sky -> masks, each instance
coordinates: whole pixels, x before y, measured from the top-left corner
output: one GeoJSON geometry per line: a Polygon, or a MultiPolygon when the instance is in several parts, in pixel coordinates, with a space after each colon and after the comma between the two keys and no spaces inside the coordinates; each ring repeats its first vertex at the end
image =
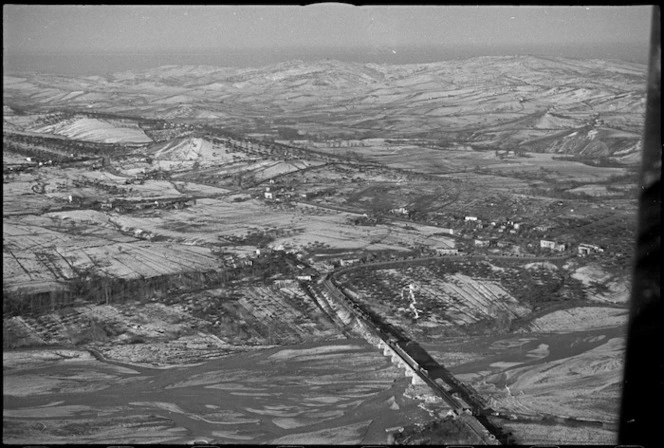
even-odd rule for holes
{"type": "Polygon", "coordinates": [[[218,48],[313,47],[394,46],[473,44],[478,45],[529,43],[556,44],[614,42],[648,42],[651,6],[600,6],[582,7],[562,6],[354,6],[337,3],[328,3],[307,6],[284,5],[278,6],[218,6],[48,5],[4,5],[3,10],[3,38],[5,51],[20,52],[128,52],[214,49],[218,48]]]}
{"type": "Polygon", "coordinates": [[[265,54],[293,47],[315,50],[370,48],[396,52],[404,48],[431,46],[446,48],[474,47],[496,52],[498,47],[566,46],[574,49],[601,44],[608,48],[613,44],[642,46],[647,49],[652,6],[403,6],[354,6],[341,3],[320,3],[307,6],[285,5],[207,5],[3,5],[3,53],[42,55],[76,54],[81,55],[124,54],[204,54],[214,51],[261,51],[265,54]]]}

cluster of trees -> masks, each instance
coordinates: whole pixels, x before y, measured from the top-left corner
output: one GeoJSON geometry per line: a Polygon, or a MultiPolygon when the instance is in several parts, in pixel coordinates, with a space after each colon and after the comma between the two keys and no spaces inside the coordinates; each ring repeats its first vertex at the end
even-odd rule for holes
{"type": "Polygon", "coordinates": [[[554,160],[571,161],[579,162],[589,166],[598,167],[625,167],[626,165],[608,156],[591,157],[587,156],[577,155],[570,156],[553,156],[552,159],[554,160]]]}
{"type": "Polygon", "coordinates": [[[70,154],[74,154],[74,158],[78,158],[82,156],[114,155],[122,153],[125,149],[124,145],[113,143],[106,143],[82,141],[67,139],[44,136],[25,135],[7,132],[3,134],[3,144],[6,148],[21,154],[26,154],[48,159],[63,161],[72,159],[70,154]]]}
{"type": "Polygon", "coordinates": [[[66,283],[66,289],[37,293],[3,291],[3,314],[8,315],[38,315],[80,303],[108,304],[125,302],[129,300],[146,301],[154,297],[160,297],[169,294],[223,287],[234,281],[259,278],[264,284],[269,284],[272,277],[278,274],[287,275],[292,274],[292,264],[285,261],[287,255],[278,252],[255,259],[253,265],[242,265],[237,267],[203,272],[188,272],[145,278],[126,279],[110,277],[95,271],[93,267],[77,271],[77,276],[66,283]]]}

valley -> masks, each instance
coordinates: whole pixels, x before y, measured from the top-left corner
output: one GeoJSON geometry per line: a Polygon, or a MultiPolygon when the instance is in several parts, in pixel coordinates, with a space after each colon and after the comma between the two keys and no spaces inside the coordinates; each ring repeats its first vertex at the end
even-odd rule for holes
{"type": "Polygon", "coordinates": [[[426,64],[396,65],[295,61],[258,68],[179,66],[94,76],[5,73],[3,84],[3,443],[214,443],[323,444],[514,443],[615,443],[636,223],[637,183],[645,102],[645,66],[619,61],[508,56],[459,59],[426,64]],[[410,373],[413,369],[379,351],[394,335],[416,344],[471,395],[484,404],[465,415],[410,373]],[[500,430],[499,441],[473,429],[482,425],[500,430]],[[371,315],[391,330],[383,334],[364,315],[371,315]]]}

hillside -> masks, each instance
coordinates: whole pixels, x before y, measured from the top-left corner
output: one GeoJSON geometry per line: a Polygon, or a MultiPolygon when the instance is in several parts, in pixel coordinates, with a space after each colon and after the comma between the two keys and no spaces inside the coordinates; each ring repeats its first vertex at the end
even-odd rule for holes
{"type": "MultiPolygon", "coordinates": [[[[240,131],[276,134],[285,129],[295,129],[306,138],[324,138],[416,137],[461,142],[480,149],[512,149],[517,145],[528,151],[562,153],[598,157],[619,153],[622,158],[637,150],[644,116],[646,66],[619,61],[556,59],[527,56],[464,58],[425,64],[397,65],[361,64],[327,60],[312,62],[292,61],[259,68],[240,68],[197,66],[168,66],[142,71],[83,77],[25,74],[4,77],[4,105],[50,111],[55,108],[82,111],[102,110],[111,113],[167,119],[207,121],[240,131]],[[594,132],[593,137],[567,138],[579,130],[594,132]]],[[[75,137],[85,137],[91,122],[41,127],[37,132],[53,132],[75,137]]],[[[105,141],[142,141],[142,137],[116,129],[103,131],[105,141]]]]}

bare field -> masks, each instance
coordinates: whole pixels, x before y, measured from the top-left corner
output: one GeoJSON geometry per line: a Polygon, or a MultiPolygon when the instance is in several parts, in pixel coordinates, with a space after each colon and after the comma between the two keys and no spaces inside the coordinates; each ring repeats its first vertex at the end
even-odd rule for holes
{"type": "Polygon", "coordinates": [[[522,329],[527,332],[534,329],[530,320],[535,310],[543,311],[550,307],[568,307],[584,298],[581,281],[567,280],[565,271],[551,268],[544,264],[520,263],[508,264],[480,261],[457,261],[451,258],[412,267],[401,265],[391,269],[361,269],[342,275],[341,281],[365,303],[389,321],[411,333],[415,340],[430,341],[468,332],[484,332],[502,333],[522,329]]]}
{"type": "Polygon", "coordinates": [[[63,283],[78,276],[84,271],[115,278],[145,278],[194,270],[209,270],[218,265],[218,259],[206,248],[174,243],[148,243],[138,237],[135,231],[122,233],[104,214],[73,212],[71,217],[64,213],[51,216],[10,218],[3,222],[4,246],[3,258],[6,275],[5,290],[21,290],[28,293],[33,282],[48,280],[53,283],[63,283]]]}
{"type": "MultiPolygon", "coordinates": [[[[349,249],[404,250],[422,244],[435,244],[442,247],[453,248],[455,243],[452,239],[434,234],[441,232],[439,228],[418,224],[408,226],[398,223],[369,227],[355,226],[349,223],[349,217],[356,216],[345,212],[332,211],[319,207],[299,204],[292,208],[275,208],[254,200],[242,202],[241,208],[228,199],[199,199],[195,205],[184,210],[175,210],[152,215],[110,215],[109,220],[121,229],[136,229],[186,244],[212,244],[232,248],[236,239],[242,240],[250,234],[257,232],[273,235],[273,241],[269,244],[274,247],[281,246],[302,250],[317,244],[336,249],[349,249]]],[[[68,216],[61,212],[60,217],[68,216]]],[[[256,247],[248,242],[249,247],[256,247]]]]}

